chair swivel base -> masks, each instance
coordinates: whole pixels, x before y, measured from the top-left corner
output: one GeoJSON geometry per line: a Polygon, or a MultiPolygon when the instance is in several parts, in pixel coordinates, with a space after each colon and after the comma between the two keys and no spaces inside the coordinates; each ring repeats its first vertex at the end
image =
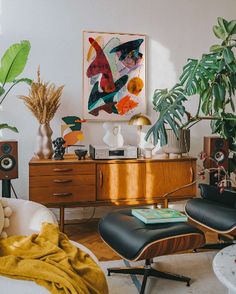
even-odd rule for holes
{"type": "Polygon", "coordinates": [[[135,267],[129,268],[131,267],[119,268],[107,268],[108,274],[109,277],[111,273],[132,274],[135,275],[142,275],[143,279],[140,294],[144,294],[147,280],[148,277],[154,277],[161,278],[178,281],[186,282],[186,286],[190,286],[190,284],[191,278],[179,275],[171,274],[172,273],[162,272],[157,270],[151,267],[151,263],[150,259],[146,259],[145,266],[141,267],[135,267]]]}

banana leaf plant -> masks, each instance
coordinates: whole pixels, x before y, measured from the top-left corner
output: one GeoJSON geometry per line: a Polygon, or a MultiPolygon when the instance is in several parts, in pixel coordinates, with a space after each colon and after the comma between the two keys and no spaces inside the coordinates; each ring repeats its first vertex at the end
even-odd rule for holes
{"type": "MultiPolygon", "coordinates": [[[[24,82],[28,84],[32,84],[32,80],[25,78],[17,78],[23,71],[25,67],[28,57],[30,50],[30,45],[29,41],[20,41],[22,42],[11,45],[6,51],[1,59],[0,70],[0,107],[4,101],[9,93],[12,89],[14,87],[18,84],[24,82]]],[[[9,125],[5,123],[0,123],[0,129],[8,129],[15,132],[18,132],[17,128],[9,125]]]]}
{"type": "Polygon", "coordinates": [[[213,31],[216,37],[220,40],[219,44],[212,45],[208,53],[202,55],[201,59],[189,59],[184,67],[178,82],[172,89],[157,89],[154,93],[153,100],[154,110],[159,113],[158,119],[148,132],[146,136],[146,140],[152,133],[155,146],[160,139],[161,146],[167,144],[167,139],[166,126],[170,127],[178,138],[180,129],[189,128],[202,120],[210,120],[211,124],[212,132],[218,134],[222,137],[229,140],[229,146],[232,156],[230,160],[230,172],[236,171],[236,125],[235,102],[236,80],[236,60],[234,52],[236,45],[236,20],[227,21],[219,16],[217,25],[213,26],[213,31]],[[198,99],[198,106],[194,115],[188,112],[185,106],[185,101],[191,99],[198,99]]]}

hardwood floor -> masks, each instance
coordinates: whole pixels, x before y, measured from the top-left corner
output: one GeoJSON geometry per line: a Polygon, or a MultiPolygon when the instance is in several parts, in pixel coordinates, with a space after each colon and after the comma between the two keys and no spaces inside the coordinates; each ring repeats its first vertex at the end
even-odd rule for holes
{"type": "Polygon", "coordinates": [[[98,220],[92,220],[85,223],[77,224],[66,224],[65,227],[65,232],[70,239],[82,244],[91,250],[97,257],[100,261],[116,260],[121,259],[108,245],[106,245],[100,237],[98,231],[98,220]]]}
{"type": "MultiPolygon", "coordinates": [[[[98,220],[94,219],[87,222],[75,224],[65,224],[65,232],[71,240],[73,240],[82,244],[91,250],[97,257],[101,261],[116,260],[121,258],[119,256],[103,242],[99,235],[97,227],[98,227],[98,220]]],[[[201,228],[206,234],[206,239],[208,243],[212,243],[217,242],[217,234],[206,230],[207,229],[201,228]]]]}

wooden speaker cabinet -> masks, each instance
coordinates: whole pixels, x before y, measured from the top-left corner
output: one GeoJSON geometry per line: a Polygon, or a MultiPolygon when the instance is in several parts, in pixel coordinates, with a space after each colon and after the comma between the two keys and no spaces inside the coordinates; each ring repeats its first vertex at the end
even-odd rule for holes
{"type": "MultiPolygon", "coordinates": [[[[228,162],[229,150],[228,141],[222,138],[218,137],[214,136],[216,137],[204,137],[204,152],[206,153],[207,157],[204,163],[204,167],[207,168],[215,168],[219,165],[223,166],[227,171],[228,169],[228,162]]],[[[218,180],[217,172],[211,172],[210,175],[210,184],[212,185],[216,185],[219,179],[218,180]]]]}
{"type": "Polygon", "coordinates": [[[0,141],[0,180],[8,180],[18,178],[18,162],[17,141],[0,141]]]}

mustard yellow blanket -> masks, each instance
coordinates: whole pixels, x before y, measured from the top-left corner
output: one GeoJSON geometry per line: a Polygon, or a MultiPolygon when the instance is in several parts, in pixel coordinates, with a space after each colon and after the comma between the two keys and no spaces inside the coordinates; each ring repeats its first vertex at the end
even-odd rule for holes
{"type": "Polygon", "coordinates": [[[34,281],[38,284],[48,289],[51,293],[56,294],[107,294],[108,290],[106,280],[102,271],[94,261],[85,253],[70,243],[66,235],[60,232],[57,225],[44,223],[39,234],[34,234],[28,237],[22,236],[14,236],[4,239],[0,239],[0,274],[11,278],[34,281]]]}

